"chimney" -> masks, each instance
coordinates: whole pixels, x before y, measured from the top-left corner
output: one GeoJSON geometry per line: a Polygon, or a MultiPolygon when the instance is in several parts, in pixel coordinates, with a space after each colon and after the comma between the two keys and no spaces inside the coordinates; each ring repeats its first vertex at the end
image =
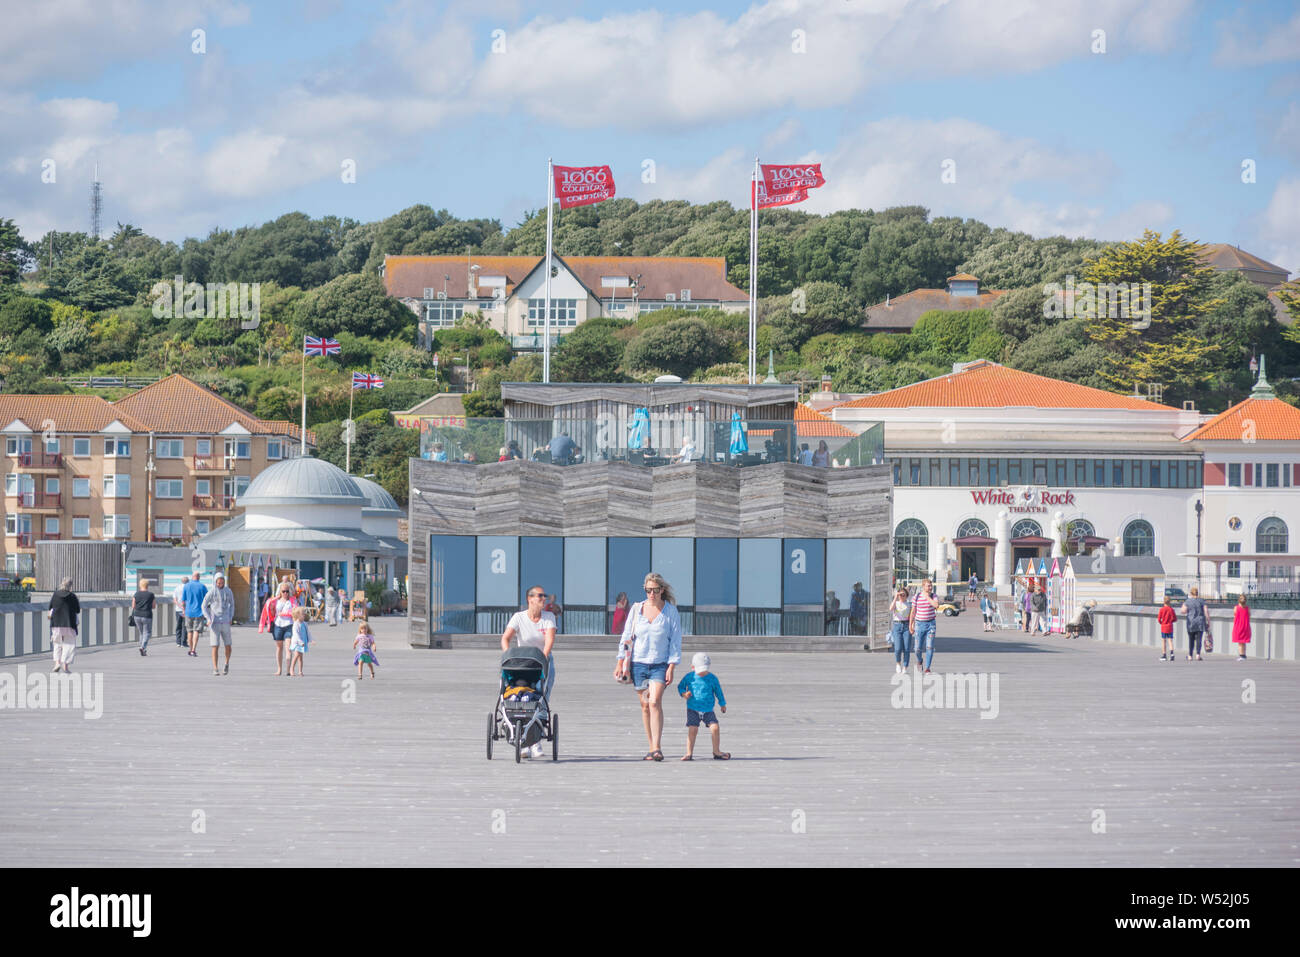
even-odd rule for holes
{"type": "Polygon", "coordinates": [[[887,293],[886,306],[889,307],[890,305],[890,294],[887,293]]]}
{"type": "Polygon", "coordinates": [[[824,393],[830,393],[832,390],[832,377],[824,375],[821,379],[820,386],[820,391],[824,393]]]}

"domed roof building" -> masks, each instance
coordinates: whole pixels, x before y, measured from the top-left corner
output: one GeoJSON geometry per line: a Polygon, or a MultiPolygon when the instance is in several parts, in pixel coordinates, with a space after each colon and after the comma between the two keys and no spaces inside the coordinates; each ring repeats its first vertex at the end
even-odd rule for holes
{"type": "Polygon", "coordinates": [[[266,564],[295,568],[300,579],[323,578],[350,593],[367,580],[379,578],[389,584],[397,573],[396,558],[406,559],[405,546],[397,540],[397,518],[404,514],[391,495],[373,482],[351,476],[333,464],[310,456],[287,459],[263,469],[234,503],[243,512],[197,542],[206,562],[224,565],[230,563],[260,567],[266,564]]]}

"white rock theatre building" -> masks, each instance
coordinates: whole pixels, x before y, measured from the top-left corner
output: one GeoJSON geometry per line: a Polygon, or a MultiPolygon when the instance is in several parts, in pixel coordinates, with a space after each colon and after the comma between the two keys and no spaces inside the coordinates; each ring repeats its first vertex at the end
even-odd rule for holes
{"type": "Polygon", "coordinates": [[[981,360],[955,367],[951,374],[834,406],[826,415],[856,432],[883,422],[886,456],[893,469],[893,534],[894,578],[912,582],[933,574],[939,581],[967,581],[973,573],[982,583],[1007,588],[1019,559],[1105,550],[1114,555],[1154,555],[1161,559],[1167,581],[1201,583],[1207,594],[1297,591],[1295,534],[1300,523],[1300,410],[1276,398],[1262,373],[1251,397],[1216,416],[1046,378],[981,360]]]}

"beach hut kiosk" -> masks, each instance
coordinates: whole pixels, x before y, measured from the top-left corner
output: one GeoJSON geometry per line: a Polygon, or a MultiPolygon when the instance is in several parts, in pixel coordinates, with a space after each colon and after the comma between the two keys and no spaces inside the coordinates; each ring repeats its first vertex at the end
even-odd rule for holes
{"type": "Polygon", "coordinates": [[[1080,607],[1090,601],[1100,604],[1120,604],[1149,605],[1154,603],[1156,594],[1163,594],[1163,564],[1156,556],[1114,556],[1101,549],[1095,555],[1076,555],[1065,558],[1062,581],[1063,607],[1063,620],[1067,622],[1073,619],[1080,607]]]}

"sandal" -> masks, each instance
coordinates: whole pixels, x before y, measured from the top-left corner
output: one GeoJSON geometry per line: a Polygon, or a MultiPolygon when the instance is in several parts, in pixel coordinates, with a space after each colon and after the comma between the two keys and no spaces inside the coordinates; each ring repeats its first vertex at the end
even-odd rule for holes
{"type": "Polygon", "coordinates": [[[654,756],[656,752],[647,752],[642,761],[647,761],[656,760],[654,756]]]}
{"type": "Polygon", "coordinates": [[[713,759],[718,760],[730,760],[731,756],[729,752],[723,752],[719,753],[715,753],[713,756],[713,759]]]}
{"type": "Polygon", "coordinates": [[[683,761],[693,761],[693,755],[685,755],[680,759],[683,761]]]}
{"type": "Polygon", "coordinates": [[[664,760],[664,756],[661,750],[656,750],[651,752],[651,756],[654,761],[660,762],[664,760]]]}

